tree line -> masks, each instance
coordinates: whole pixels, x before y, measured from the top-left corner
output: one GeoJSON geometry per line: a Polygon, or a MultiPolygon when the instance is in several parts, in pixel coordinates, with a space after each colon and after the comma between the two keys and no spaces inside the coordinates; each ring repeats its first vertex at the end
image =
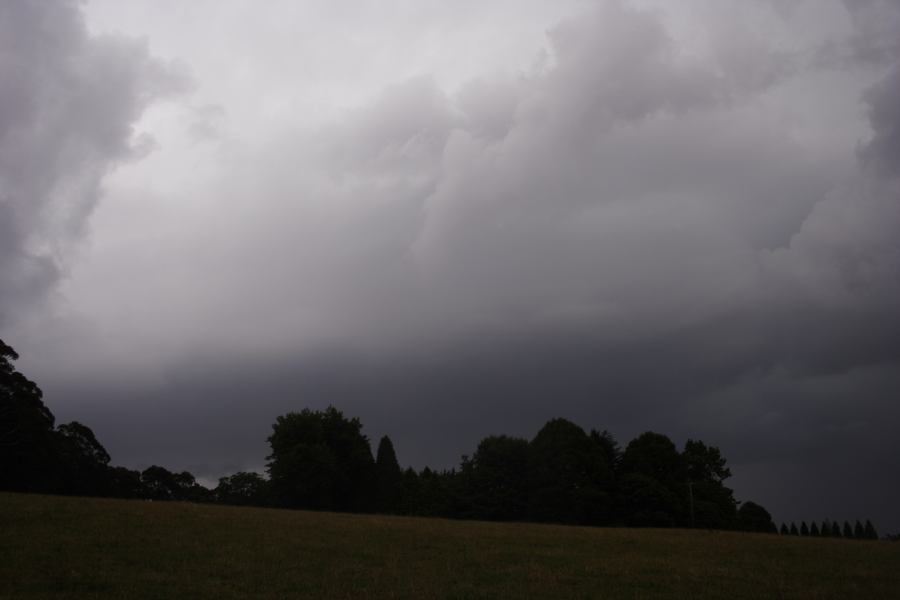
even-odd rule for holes
{"type": "Polygon", "coordinates": [[[820,527],[814,520],[809,526],[802,520],[799,529],[793,521],[789,526],[782,522],[779,532],[782,535],[841,538],[865,540],[878,540],[877,532],[871,521],[866,520],[864,526],[858,519],[852,527],[848,521],[844,521],[842,528],[838,521],[823,520],[820,527]]]}
{"type": "MultiPolygon", "coordinates": [[[[400,468],[390,437],[381,437],[374,455],[359,418],[349,418],[333,406],[319,412],[308,409],[279,416],[272,427],[265,476],[243,471],[221,478],[214,490],[203,487],[190,472],[172,472],[156,464],[140,472],[111,464],[109,455],[89,427],[77,422],[55,426],[54,416],[43,402],[41,389],[14,368],[15,351],[0,340],[0,490],[174,501],[213,502],[226,504],[503,521],[524,521],[611,526],[689,527],[778,533],[769,511],[754,501],[738,502],[725,481],[732,475],[720,450],[699,440],[688,440],[681,450],[663,433],[644,432],[622,448],[608,431],[586,430],[561,417],[547,422],[531,440],[498,434],[484,438],[471,456],[463,456],[458,468],[446,470],[400,468]]],[[[835,534],[836,523],[827,522],[821,527],[782,528],[782,533],[803,535],[835,534]]],[[[841,537],[876,539],[869,521],[851,531],[846,523],[841,537]]]]}
{"type": "Polygon", "coordinates": [[[507,521],[527,521],[593,525],[612,525],[730,529],[775,532],[775,526],[767,510],[753,502],[738,503],[724,482],[731,474],[719,449],[698,440],[688,440],[681,452],[666,435],[646,431],[622,449],[609,431],[586,431],[566,419],[552,419],[530,440],[502,435],[485,437],[471,456],[464,456],[458,468],[443,471],[400,469],[390,437],[381,437],[374,458],[359,419],[346,417],[333,406],[323,411],[306,410],[278,417],[269,440],[267,499],[279,507],[364,512],[507,521]]]}

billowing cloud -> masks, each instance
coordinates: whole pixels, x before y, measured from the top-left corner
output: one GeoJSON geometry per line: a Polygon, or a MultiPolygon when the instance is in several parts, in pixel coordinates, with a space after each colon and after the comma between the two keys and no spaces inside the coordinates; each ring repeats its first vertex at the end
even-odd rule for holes
{"type": "Polygon", "coordinates": [[[136,135],[132,125],[146,107],[157,98],[182,89],[186,83],[184,74],[149,57],[144,43],[118,37],[89,37],[78,2],[10,2],[0,7],[0,157],[0,326],[11,316],[42,300],[57,282],[68,261],[66,257],[85,233],[90,215],[100,197],[102,178],[114,166],[137,158],[147,149],[150,139],[136,135]]]}

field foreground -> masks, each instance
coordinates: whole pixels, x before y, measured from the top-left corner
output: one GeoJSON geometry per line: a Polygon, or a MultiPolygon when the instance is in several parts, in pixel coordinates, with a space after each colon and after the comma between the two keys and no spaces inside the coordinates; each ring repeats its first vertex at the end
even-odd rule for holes
{"type": "Polygon", "coordinates": [[[0,494],[0,598],[393,598],[817,598],[900,598],[900,544],[701,531],[608,529],[320,513],[168,503],[0,494]]]}

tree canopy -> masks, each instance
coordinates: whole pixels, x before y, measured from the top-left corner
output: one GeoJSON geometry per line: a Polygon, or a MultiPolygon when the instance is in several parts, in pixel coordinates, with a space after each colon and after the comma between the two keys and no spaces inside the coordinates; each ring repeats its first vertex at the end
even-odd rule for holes
{"type": "Polygon", "coordinates": [[[278,417],[268,440],[271,448],[267,467],[276,501],[285,507],[347,511],[362,511],[370,508],[372,500],[371,488],[374,481],[374,464],[368,439],[361,432],[362,425],[357,418],[349,419],[330,405],[325,411],[312,411],[308,409],[278,417]]]}

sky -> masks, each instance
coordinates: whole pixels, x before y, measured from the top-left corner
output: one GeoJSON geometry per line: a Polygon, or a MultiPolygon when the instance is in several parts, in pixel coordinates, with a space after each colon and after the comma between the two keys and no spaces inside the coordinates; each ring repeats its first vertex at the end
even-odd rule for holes
{"type": "Polygon", "coordinates": [[[20,353],[18,368],[40,385],[59,423],[77,419],[92,428],[118,465],[189,470],[207,483],[238,470],[264,470],[268,435],[278,414],[331,405],[360,418],[371,441],[389,434],[403,466],[451,468],[487,434],[532,435],[555,416],[615,434],[623,445],[646,429],[666,433],[680,446],[691,437],[719,447],[729,462],[736,496],[766,505],[777,521],[871,519],[884,533],[900,531],[900,91],[900,3],[895,0],[460,0],[250,2],[246,0],[109,0],[33,2],[14,0],[0,4],[0,335],[20,353]]]}

